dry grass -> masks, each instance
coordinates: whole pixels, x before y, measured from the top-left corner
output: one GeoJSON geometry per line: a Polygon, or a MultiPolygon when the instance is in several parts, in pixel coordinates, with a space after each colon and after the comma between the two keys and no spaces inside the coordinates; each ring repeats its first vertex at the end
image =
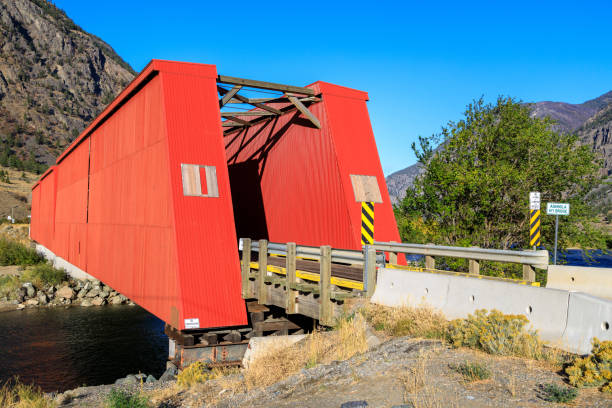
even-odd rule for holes
{"type": "Polygon", "coordinates": [[[5,408],[53,408],[57,406],[53,401],[47,398],[38,387],[23,384],[18,381],[14,381],[3,385],[0,389],[0,407],[5,408]]]}
{"type": "Polygon", "coordinates": [[[421,350],[415,364],[403,375],[398,379],[403,388],[404,394],[404,402],[415,408],[442,408],[457,407],[456,402],[450,401],[439,392],[436,388],[433,380],[429,378],[428,367],[432,354],[438,353],[436,349],[421,350]]]}
{"type": "Polygon", "coordinates": [[[399,307],[395,308],[372,304],[367,304],[361,311],[373,328],[378,331],[382,331],[392,337],[407,336],[444,339],[448,324],[443,314],[429,306],[425,305],[418,307],[399,307]]]}
{"type": "Polygon", "coordinates": [[[328,332],[314,332],[301,341],[287,348],[272,350],[253,361],[244,372],[244,385],[247,390],[271,385],[295,373],[304,368],[310,368],[322,363],[329,363],[336,360],[346,360],[357,354],[367,351],[366,332],[366,323],[363,317],[358,314],[353,318],[340,321],[336,330],[328,332]]]}

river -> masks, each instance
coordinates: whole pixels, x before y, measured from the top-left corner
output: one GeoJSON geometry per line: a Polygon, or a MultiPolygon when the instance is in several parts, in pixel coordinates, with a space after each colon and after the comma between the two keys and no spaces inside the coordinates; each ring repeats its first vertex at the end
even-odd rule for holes
{"type": "Polygon", "coordinates": [[[85,385],[96,385],[112,383],[118,378],[140,372],[153,375],[157,378],[163,373],[168,353],[168,338],[163,334],[164,323],[140,307],[123,305],[109,306],[100,307],[74,307],[36,308],[19,311],[0,313],[0,383],[17,375],[22,382],[37,384],[45,391],[62,391],[85,385]]]}
{"type": "MultiPolygon", "coordinates": [[[[95,385],[112,383],[118,378],[141,372],[153,375],[157,378],[163,373],[168,352],[168,339],[163,333],[164,323],[140,307],[122,305],[86,308],[74,307],[27,309],[21,311],[0,313],[0,383],[17,375],[23,382],[36,384],[46,391],[62,391],[84,385],[95,385]]],[[[569,250],[559,258],[567,264],[583,266],[612,267],[612,255],[600,252],[593,253],[594,263],[584,260],[580,250],[569,250]]]]}

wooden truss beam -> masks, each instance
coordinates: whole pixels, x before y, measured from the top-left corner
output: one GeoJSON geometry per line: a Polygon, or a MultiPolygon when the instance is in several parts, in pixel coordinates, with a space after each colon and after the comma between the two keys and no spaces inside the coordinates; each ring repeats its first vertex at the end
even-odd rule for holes
{"type": "Polygon", "coordinates": [[[275,108],[269,106],[262,103],[253,102],[248,98],[244,97],[241,95],[235,94],[235,98],[245,103],[251,104],[259,108],[273,113],[279,115],[283,113],[279,110],[275,108]]]}
{"type": "Polygon", "coordinates": [[[297,97],[293,95],[289,94],[287,94],[287,96],[291,103],[305,116],[319,129],[321,129],[321,125],[319,121],[297,97]]]}
{"type": "Polygon", "coordinates": [[[256,88],[301,94],[302,95],[314,96],[316,94],[312,89],[308,88],[294,86],[254,80],[219,75],[216,82],[226,84],[246,86],[256,88]]]}
{"type": "Polygon", "coordinates": [[[231,112],[221,112],[221,116],[224,117],[249,116],[276,116],[277,114],[276,113],[260,110],[262,111],[256,110],[252,110],[254,111],[231,112]]]}
{"type": "Polygon", "coordinates": [[[230,116],[231,117],[227,117],[228,121],[233,122],[246,126],[250,126],[251,124],[250,122],[239,118],[230,116]]]}
{"type": "Polygon", "coordinates": [[[241,85],[237,85],[230,90],[225,93],[219,102],[219,106],[222,107],[231,99],[232,99],[242,87],[241,85]]]}

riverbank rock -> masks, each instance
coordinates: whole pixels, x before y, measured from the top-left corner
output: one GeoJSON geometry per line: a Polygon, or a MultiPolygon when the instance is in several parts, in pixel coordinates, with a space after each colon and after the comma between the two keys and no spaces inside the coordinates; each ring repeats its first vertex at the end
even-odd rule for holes
{"type": "Polygon", "coordinates": [[[73,299],[75,296],[74,290],[68,286],[64,286],[58,290],[56,294],[57,297],[65,299],[73,299]]]}
{"type": "Polygon", "coordinates": [[[39,304],[39,301],[35,299],[29,299],[24,303],[28,306],[35,306],[39,304]]]}
{"type": "Polygon", "coordinates": [[[48,298],[46,294],[44,292],[40,291],[38,294],[38,300],[39,304],[44,305],[48,304],[48,298]]]}
{"type": "Polygon", "coordinates": [[[83,299],[80,304],[83,307],[88,307],[92,306],[92,305],[91,301],[87,299],[83,299]]]}
{"type": "Polygon", "coordinates": [[[101,306],[105,304],[106,302],[106,300],[104,298],[100,297],[96,297],[90,302],[95,306],[101,306]]]}
{"type": "Polygon", "coordinates": [[[97,297],[100,293],[100,291],[98,288],[94,287],[85,295],[88,298],[93,298],[97,297]]]}
{"type": "Polygon", "coordinates": [[[121,304],[122,302],[121,298],[119,296],[115,296],[110,298],[109,299],[109,304],[118,305],[116,304],[121,304]]]}
{"type": "Polygon", "coordinates": [[[157,381],[154,376],[150,375],[149,374],[146,378],[145,382],[148,383],[152,383],[157,381]]]}
{"type": "Polygon", "coordinates": [[[159,381],[162,382],[171,381],[176,379],[176,375],[178,374],[178,370],[176,366],[171,362],[167,362],[167,368],[165,372],[160,376],[159,381]]]}
{"type": "Polygon", "coordinates": [[[27,282],[22,284],[23,288],[25,288],[27,297],[31,298],[35,297],[36,291],[36,290],[31,282],[27,282]]]}

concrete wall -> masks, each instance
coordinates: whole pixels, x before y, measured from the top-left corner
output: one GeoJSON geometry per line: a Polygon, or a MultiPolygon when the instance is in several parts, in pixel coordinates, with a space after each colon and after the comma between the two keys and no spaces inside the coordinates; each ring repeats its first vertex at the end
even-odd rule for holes
{"type": "Polygon", "coordinates": [[[612,340],[612,302],[585,294],[555,289],[535,287],[500,281],[473,278],[384,268],[379,270],[376,289],[371,302],[383,305],[395,307],[404,305],[415,306],[426,304],[438,309],[450,319],[466,317],[479,309],[496,309],[507,314],[521,314],[526,316],[534,329],[538,330],[541,338],[556,346],[568,351],[581,354],[590,353],[590,341],[594,337],[604,340],[612,340]]]}
{"type": "Polygon", "coordinates": [[[549,265],[548,270],[547,284],[546,287],[550,288],[581,292],[608,299],[612,299],[612,268],[581,267],[573,266],[549,265]]]}
{"type": "Polygon", "coordinates": [[[36,244],[36,251],[40,254],[46,259],[51,262],[54,267],[58,269],[64,269],[68,275],[76,279],[85,280],[96,280],[95,278],[79,268],[60,257],[56,256],[52,251],[40,244],[36,244]]]}

